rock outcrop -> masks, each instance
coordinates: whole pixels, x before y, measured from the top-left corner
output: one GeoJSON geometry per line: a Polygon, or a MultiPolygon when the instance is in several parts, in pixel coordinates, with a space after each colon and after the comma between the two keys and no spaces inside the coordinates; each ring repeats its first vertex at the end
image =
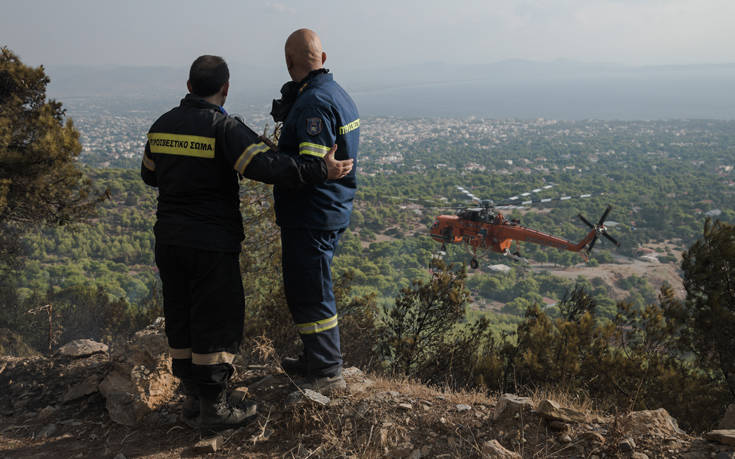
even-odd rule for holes
{"type": "Polygon", "coordinates": [[[512,394],[503,394],[497,402],[493,416],[493,419],[497,421],[503,418],[513,418],[525,413],[530,413],[534,408],[534,403],[529,397],[523,397],[512,394]]]}
{"type": "Polygon", "coordinates": [[[106,353],[108,350],[108,345],[88,339],[79,339],[70,342],[62,346],[57,350],[57,354],[66,357],[77,358],[86,357],[98,353],[106,353]]]}
{"type": "Polygon", "coordinates": [[[164,333],[162,320],[158,320],[154,325],[136,333],[128,343],[112,355],[112,368],[98,388],[106,400],[106,406],[111,419],[120,424],[131,426],[138,424],[149,414],[161,406],[172,397],[178,385],[177,379],[172,375],[167,341],[164,333]]]}
{"type": "Polygon", "coordinates": [[[547,419],[553,421],[559,421],[569,423],[573,422],[582,423],[590,421],[590,417],[587,413],[562,406],[556,402],[547,399],[539,403],[536,411],[547,419]]]}
{"type": "Polygon", "coordinates": [[[656,410],[635,411],[628,414],[623,418],[622,423],[623,428],[628,434],[638,436],[646,434],[646,435],[664,438],[686,434],[678,426],[677,422],[665,409],[661,408],[656,410]]]}

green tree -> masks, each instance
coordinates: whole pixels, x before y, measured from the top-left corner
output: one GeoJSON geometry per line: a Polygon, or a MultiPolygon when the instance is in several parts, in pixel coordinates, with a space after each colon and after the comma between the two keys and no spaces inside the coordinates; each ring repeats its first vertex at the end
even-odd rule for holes
{"type": "Polygon", "coordinates": [[[385,308],[386,317],[383,339],[385,353],[394,371],[400,374],[414,375],[416,371],[440,349],[440,345],[449,337],[453,328],[464,316],[469,294],[465,287],[466,274],[463,268],[455,269],[439,260],[433,260],[432,265],[433,271],[430,281],[426,283],[419,280],[414,281],[413,286],[402,289],[401,293],[396,299],[394,308],[385,308]]]}
{"type": "Polygon", "coordinates": [[[717,221],[713,224],[709,219],[705,222],[703,236],[684,253],[682,265],[684,284],[687,293],[686,304],[687,308],[681,310],[679,315],[689,326],[685,331],[685,338],[689,339],[693,349],[701,359],[712,362],[715,368],[719,368],[726,379],[731,393],[735,396],[735,226],[717,221]]]}
{"type": "Polygon", "coordinates": [[[0,247],[4,260],[17,252],[17,237],[25,226],[41,223],[65,223],[76,220],[90,212],[98,200],[92,196],[91,182],[85,177],[75,161],[81,150],[79,135],[70,119],[66,119],[61,104],[54,100],[47,100],[45,91],[49,80],[42,67],[34,68],[24,65],[17,56],[4,46],[0,51],[0,232],[3,236],[0,247]]]}
{"type": "MultiPolygon", "coordinates": [[[[63,224],[78,220],[91,213],[94,207],[101,199],[93,196],[91,181],[85,177],[76,160],[81,150],[79,135],[70,119],[65,119],[61,103],[46,99],[45,91],[49,80],[42,67],[34,68],[24,65],[19,58],[4,46],[0,51],[0,284],[6,289],[15,286],[14,276],[21,251],[20,237],[30,229],[44,223],[63,224]]],[[[0,322],[15,330],[26,329],[31,321],[23,311],[27,310],[17,296],[5,296],[0,313],[0,322]]]]}

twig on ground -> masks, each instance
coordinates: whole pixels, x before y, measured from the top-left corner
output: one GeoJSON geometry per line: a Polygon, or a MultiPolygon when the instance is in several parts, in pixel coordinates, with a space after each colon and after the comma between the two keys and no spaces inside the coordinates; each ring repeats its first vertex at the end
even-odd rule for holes
{"type": "Polygon", "coordinates": [[[255,444],[262,439],[265,439],[266,437],[265,433],[270,420],[271,413],[271,409],[270,407],[264,423],[260,425],[260,429],[261,429],[260,433],[251,437],[253,444],[255,444]]]}
{"type": "Polygon", "coordinates": [[[181,426],[173,426],[173,427],[169,429],[166,433],[167,435],[173,431],[179,429],[183,430],[184,428],[181,426]]]}
{"type": "Polygon", "coordinates": [[[373,423],[372,425],[371,423],[369,435],[363,451],[363,456],[365,456],[370,443],[373,435],[375,424],[373,423]]]}

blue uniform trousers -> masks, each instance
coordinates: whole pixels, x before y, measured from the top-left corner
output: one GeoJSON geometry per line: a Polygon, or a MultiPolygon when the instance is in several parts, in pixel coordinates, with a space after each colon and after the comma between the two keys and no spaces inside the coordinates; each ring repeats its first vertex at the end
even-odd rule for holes
{"type": "Polygon", "coordinates": [[[316,377],[333,376],[341,372],[342,361],[337,313],[331,273],[331,262],[339,239],[344,229],[326,231],[298,228],[281,227],[283,273],[285,292],[289,308],[304,345],[304,355],[306,359],[307,375],[316,377]]]}

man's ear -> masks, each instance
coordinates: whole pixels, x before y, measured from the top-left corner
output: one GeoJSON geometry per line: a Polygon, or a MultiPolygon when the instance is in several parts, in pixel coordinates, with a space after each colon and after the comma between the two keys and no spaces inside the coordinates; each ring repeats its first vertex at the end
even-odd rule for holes
{"type": "Polygon", "coordinates": [[[322,53],[321,59],[322,65],[324,64],[327,58],[327,56],[325,52],[323,50],[322,53]]]}
{"type": "Polygon", "coordinates": [[[192,94],[192,86],[189,80],[187,80],[187,88],[190,94],[191,92],[192,94]]]}
{"type": "Polygon", "coordinates": [[[229,81],[228,81],[222,86],[221,91],[223,97],[227,97],[229,88],[229,81]]]}

